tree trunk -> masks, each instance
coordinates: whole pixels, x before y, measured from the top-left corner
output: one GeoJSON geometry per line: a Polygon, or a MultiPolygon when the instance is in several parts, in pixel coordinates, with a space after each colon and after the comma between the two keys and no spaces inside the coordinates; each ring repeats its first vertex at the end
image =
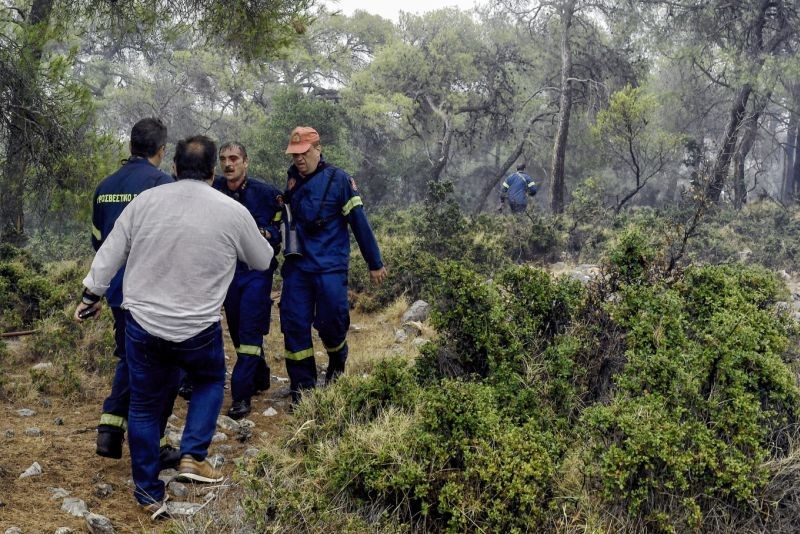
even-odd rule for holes
{"type": "Polygon", "coordinates": [[[550,205],[552,213],[560,213],[564,212],[565,186],[565,156],[572,102],[572,56],[570,38],[570,33],[576,0],[567,0],[561,7],[562,32],[561,45],[562,59],[561,80],[560,113],[557,131],[554,142],[550,181],[550,205]]]}
{"type": "Polygon", "coordinates": [[[782,198],[784,202],[788,202],[792,201],[795,195],[795,179],[794,164],[797,140],[798,138],[798,113],[792,112],[789,117],[787,128],[787,139],[785,148],[784,171],[784,179],[782,189],[782,198]]]}
{"type": "Polygon", "coordinates": [[[9,98],[9,127],[5,153],[6,159],[0,178],[0,189],[4,190],[0,198],[0,240],[17,243],[24,241],[24,213],[25,181],[30,159],[30,136],[28,132],[30,123],[36,119],[29,116],[43,52],[44,40],[53,5],[53,0],[34,0],[25,24],[25,35],[22,42],[23,55],[19,59],[21,76],[11,88],[9,98]]]}
{"type": "Polygon", "coordinates": [[[800,125],[796,132],[796,138],[794,150],[795,150],[792,175],[793,175],[793,181],[791,185],[792,197],[793,199],[797,199],[800,194],[800,125]]]}
{"type": "Polygon", "coordinates": [[[727,177],[728,171],[744,116],[748,100],[753,88],[750,83],[745,83],[740,89],[731,107],[729,121],[725,131],[712,173],[711,180],[709,184],[708,198],[714,202],[718,202],[727,177]]]}
{"type": "Polygon", "coordinates": [[[734,190],[734,194],[733,199],[735,208],[739,210],[746,201],[747,188],[746,190],[744,169],[746,159],[754,144],[757,135],[759,119],[769,101],[771,93],[768,93],[762,97],[753,99],[753,112],[742,121],[743,134],[734,156],[734,176],[733,180],[734,190]]]}

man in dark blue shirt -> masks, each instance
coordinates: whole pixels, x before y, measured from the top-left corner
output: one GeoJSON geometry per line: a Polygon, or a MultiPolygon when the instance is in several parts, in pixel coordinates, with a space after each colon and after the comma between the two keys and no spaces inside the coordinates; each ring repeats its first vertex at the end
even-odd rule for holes
{"type": "MultiPolygon", "coordinates": [[[[237,421],[251,412],[251,396],[270,387],[270,370],[266,363],[263,347],[263,337],[269,333],[273,276],[278,263],[274,257],[267,271],[250,270],[244,262],[238,262],[234,277],[228,289],[224,305],[230,336],[237,353],[237,360],[231,376],[231,388],[232,404],[227,414],[237,421]]],[[[253,179],[247,175],[249,161],[245,147],[241,143],[233,142],[222,145],[219,151],[219,161],[223,175],[215,178],[213,187],[244,205],[252,215],[261,233],[277,253],[281,243],[280,228],[282,197],[280,191],[267,183],[253,179]]]]}
{"type": "Polygon", "coordinates": [[[293,163],[290,167],[284,201],[292,220],[285,221],[296,235],[301,250],[289,250],[288,239],[284,252],[285,259],[281,271],[283,282],[280,305],[281,329],[284,335],[286,365],[293,402],[297,402],[303,390],[315,387],[317,375],[311,331],[312,325],[317,330],[329,357],[326,379],[328,384],[344,371],[348,350],[346,338],[350,320],[347,287],[350,250],[349,225],[369,269],[372,281],[379,285],[387,275],[375,237],[370,227],[354,180],[344,171],[326,162],[323,158],[319,134],[312,127],[296,127],[291,134],[286,153],[292,155],[293,163]]]}
{"type": "Polygon", "coordinates": [[[507,198],[512,213],[520,213],[525,211],[527,207],[527,196],[534,196],[537,192],[537,187],[534,181],[529,175],[524,172],[526,165],[522,164],[517,166],[516,172],[507,177],[501,188],[501,208],[507,198]]]}
{"type": "MultiPolygon", "coordinates": [[[[124,161],[121,168],[100,182],[93,196],[92,227],[92,246],[97,251],[111,231],[117,219],[128,204],[141,192],[156,186],[173,182],[172,178],[158,168],[164,158],[167,138],[167,128],[159,118],[146,118],[137,122],[132,128],[129,148],[131,156],[124,161]]],[[[122,445],[126,429],[130,401],[129,374],[125,351],[125,316],[121,307],[123,299],[122,288],[124,267],[114,276],[106,293],[106,299],[114,317],[115,349],[114,354],[118,357],[111,392],[104,402],[97,436],[96,451],[98,455],[118,459],[122,457],[122,445]]],[[[162,439],[162,467],[175,467],[179,461],[179,453],[162,439]]],[[[171,402],[162,420],[162,436],[173,407],[171,402]]]]}

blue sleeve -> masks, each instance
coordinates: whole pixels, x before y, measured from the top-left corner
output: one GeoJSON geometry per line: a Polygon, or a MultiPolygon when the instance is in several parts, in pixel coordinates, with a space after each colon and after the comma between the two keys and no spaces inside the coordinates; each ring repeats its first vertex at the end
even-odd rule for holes
{"type": "Polygon", "coordinates": [[[342,185],[342,212],[351,228],[362,255],[368,266],[369,270],[378,270],[384,266],[376,239],[367,218],[360,195],[353,179],[346,174],[341,172],[346,180],[342,185]]]}
{"type": "Polygon", "coordinates": [[[101,211],[98,207],[97,200],[98,193],[96,190],[92,198],[92,218],[91,241],[93,249],[97,251],[102,244],[103,240],[102,232],[103,224],[101,211]]]}
{"type": "Polygon", "coordinates": [[[268,203],[271,214],[269,224],[267,230],[271,236],[267,240],[273,248],[275,252],[275,256],[277,256],[281,245],[281,225],[283,209],[282,206],[282,196],[278,189],[271,186],[268,189],[268,203]]]}
{"type": "Polygon", "coordinates": [[[525,175],[526,182],[527,186],[527,191],[530,196],[535,196],[538,190],[534,180],[529,175],[525,175]]]}

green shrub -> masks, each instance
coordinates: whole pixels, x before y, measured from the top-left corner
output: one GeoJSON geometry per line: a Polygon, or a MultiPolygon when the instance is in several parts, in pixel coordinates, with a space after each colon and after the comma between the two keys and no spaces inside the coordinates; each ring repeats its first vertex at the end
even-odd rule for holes
{"type": "MultiPolygon", "coordinates": [[[[788,324],[773,308],[781,292],[774,276],[761,269],[728,266],[692,268],[675,285],[622,285],[619,300],[610,305],[611,315],[627,330],[627,364],[617,380],[617,392],[611,405],[588,408],[584,418],[593,441],[592,461],[607,500],[624,503],[630,513],[649,519],[658,528],[689,529],[690,523],[722,502],[740,507],[753,501],[766,481],[763,464],[774,452],[774,436],[797,418],[796,408],[800,395],[793,374],[780,358],[788,343],[788,324]]],[[[641,257],[633,247],[634,259],[641,257]]]]}

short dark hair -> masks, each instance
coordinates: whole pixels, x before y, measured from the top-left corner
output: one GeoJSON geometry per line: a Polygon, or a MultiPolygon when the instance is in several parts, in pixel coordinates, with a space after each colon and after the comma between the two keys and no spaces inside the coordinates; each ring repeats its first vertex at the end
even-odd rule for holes
{"type": "Polygon", "coordinates": [[[177,143],[174,158],[175,168],[178,180],[184,179],[205,180],[213,177],[217,154],[216,146],[213,140],[202,135],[188,137],[182,140],[177,143]]]}
{"type": "Polygon", "coordinates": [[[140,119],[133,127],[131,131],[130,149],[131,155],[140,157],[149,158],[156,155],[161,147],[165,145],[167,140],[167,128],[161,120],[153,117],[140,119]]]}
{"type": "Polygon", "coordinates": [[[219,155],[223,151],[227,149],[237,149],[241,152],[243,159],[248,159],[247,152],[245,146],[241,143],[237,141],[227,142],[219,148],[219,155]]]}
{"type": "Polygon", "coordinates": [[[518,171],[524,171],[526,168],[526,164],[524,163],[520,164],[516,167],[517,172],[518,171]]]}

